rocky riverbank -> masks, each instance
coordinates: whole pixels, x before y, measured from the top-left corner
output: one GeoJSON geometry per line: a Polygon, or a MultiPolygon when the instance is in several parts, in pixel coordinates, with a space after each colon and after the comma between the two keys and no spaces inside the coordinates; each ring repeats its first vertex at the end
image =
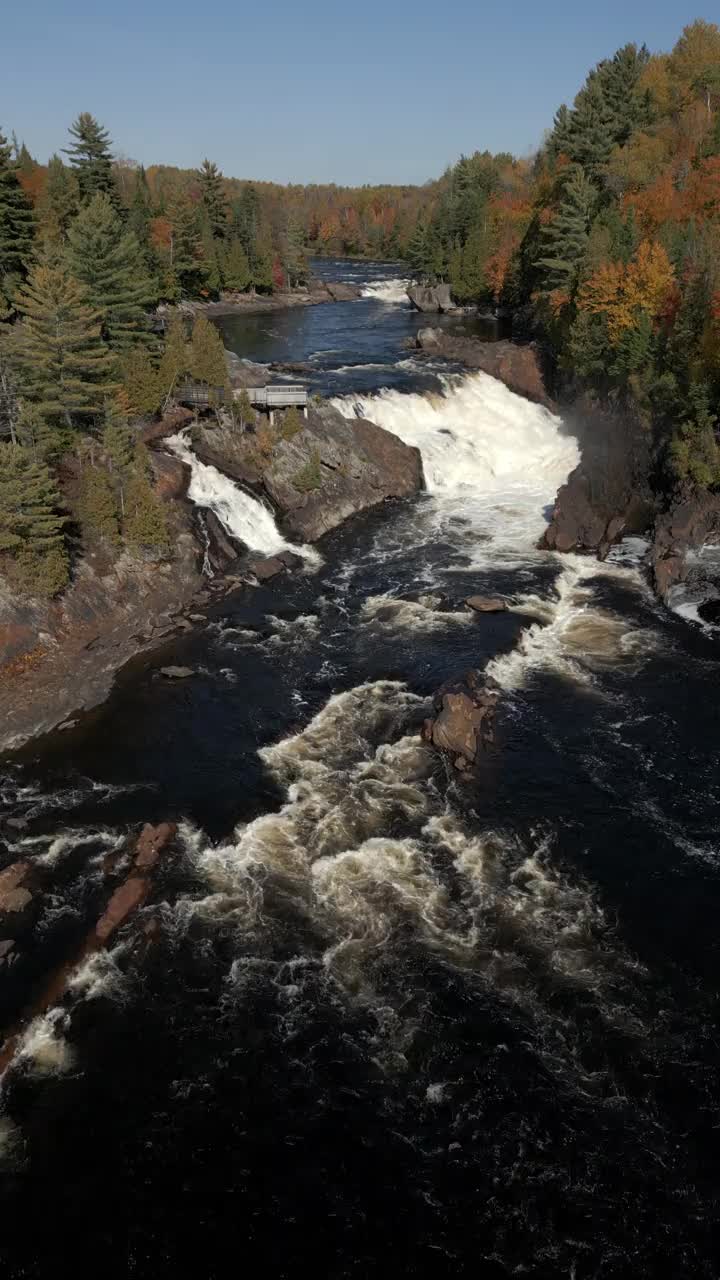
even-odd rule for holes
{"type": "Polygon", "coordinates": [[[162,316],[174,309],[190,316],[202,312],[211,317],[230,316],[234,314],[244,314],[263,313],[295,307],[321,305],[334,302],[354,301],[362,296],[361,288],[342,282],[326,282],[312,277],[305,286],[290,290],[280,290],[271,294],[243,293],[227,293],[220,300],[208,302],[185,301],[176,308],[163,307],[158,310],[162,316]]]}
{"type": "MultiPolygon", "coordinates": [[[[180,414],[148,427],[143,436],[150,447],[156,493],[164,500],[170,529],[171,553],[160,559],[111,554],[102,544],[85,552],[75,567],[72,584],[57,601],[24,598],[0,583],[0,752],[10,751],[106,700],[119,669],[133,658],[190,629],[204,614],[196,612],[226,593],[273,579],[302,565],[300,557],[288,550],[269,557],[253,553],[234,539],[211,509],[202,514],[186,497],[191,468],[166,450],[164,438],[188,422],[189,416],[180,414]]],[[[244,432],[210,418],[194,427],[196,455],[263,499],[273,508],[285,533],[302,542],[314,542],[354,515],[391,498],[409,497],[423,486],[420,453],[370,421],[346,419],[326,403],[313,407],[299,429],[288,437],[261,421],[257,430],[244,432]]],[[[232,381],[239,386],[268,381],[267,369],[230,358],[232,381]]]]}

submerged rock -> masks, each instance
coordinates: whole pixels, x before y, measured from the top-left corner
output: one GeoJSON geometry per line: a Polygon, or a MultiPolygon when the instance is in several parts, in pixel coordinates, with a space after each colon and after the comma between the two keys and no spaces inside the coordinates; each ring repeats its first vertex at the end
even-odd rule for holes
{"type": "Polygon", "coordinates": [[[441,751],[451,756],[456,767],[464,772],[494,740],[494,723],[499,693],[485,679],[480,672],[471,671],[463,679],[446,683],[436,694],[433,701],[435,715],[424,722],[423,738],[441,751]]]}
{"type": "Polygon", "coordinates": [[[177,680],[185,679],[193,676],[195,673],[194,669],[188,667],[171,665],[160,668],[160,674],[168,679],[177,680]]]}
{"type": "Polygon", "coordinates": [[[508,607],[507,601],[499,597],[487,597],[476,595],[465,599],[465,605],[476,612],[488,613],[506,611],[508,607]]]}

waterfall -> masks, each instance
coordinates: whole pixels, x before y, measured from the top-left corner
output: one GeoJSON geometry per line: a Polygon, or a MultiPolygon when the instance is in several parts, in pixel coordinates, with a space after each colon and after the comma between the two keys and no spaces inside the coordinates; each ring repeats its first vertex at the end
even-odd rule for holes
{"type": "Polygon", "coordinates": [[[198,507],[212,510],[230,534],[250,549],[268,556],[276,555],[282,551],[291,551],[314,563],[318,562],[318,553],[305,546],[298,546],[285,539],[277,528],[273,514],[261,501],[246,492],[216,468],[200,461],[182,434],[178,434],[167,439],[166,443],[176,456],[191,467],[191,477],[188,496],[198,507]]]}

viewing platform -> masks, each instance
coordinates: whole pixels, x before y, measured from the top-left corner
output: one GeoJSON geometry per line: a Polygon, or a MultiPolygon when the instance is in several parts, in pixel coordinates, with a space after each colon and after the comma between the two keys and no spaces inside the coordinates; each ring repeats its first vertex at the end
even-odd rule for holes
{"type": "MultiPolygon", "coordinates": [[[[306,387],[298,385],[269,385],[258,388],[237,388],[232,391],[233,398],[237,400],[245,392],[252,407],[269,413],[270,423],[274,423],[274,411],[296,407],[303,410],[303,416],[307,419],[308,391],[306,387]]],[[[224,402],[225,389],[221,387],[211,387],[204,384],[188,382],[180,386],[175,393],[178,400],[183,404],[196,408],[206,407],[224,402]]]]}

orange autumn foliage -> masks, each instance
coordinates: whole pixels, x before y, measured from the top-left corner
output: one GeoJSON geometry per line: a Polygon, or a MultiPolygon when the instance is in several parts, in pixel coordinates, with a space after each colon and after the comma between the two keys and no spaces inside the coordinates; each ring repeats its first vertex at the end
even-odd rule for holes
{"type": "Polygon", "coordinates": [[[581,311],[605,315],[610,339],[613,345],[618,345],[626,331],[634,326],[639,312],[644,312],[655,320],[669,307],[675,288],[675,275],[666,251],[660,243],[646,240],[641,243],[633,260],[627,265],[613,262],[602,264],[581,287],[578,298],[578,305],[581,311]]]}

